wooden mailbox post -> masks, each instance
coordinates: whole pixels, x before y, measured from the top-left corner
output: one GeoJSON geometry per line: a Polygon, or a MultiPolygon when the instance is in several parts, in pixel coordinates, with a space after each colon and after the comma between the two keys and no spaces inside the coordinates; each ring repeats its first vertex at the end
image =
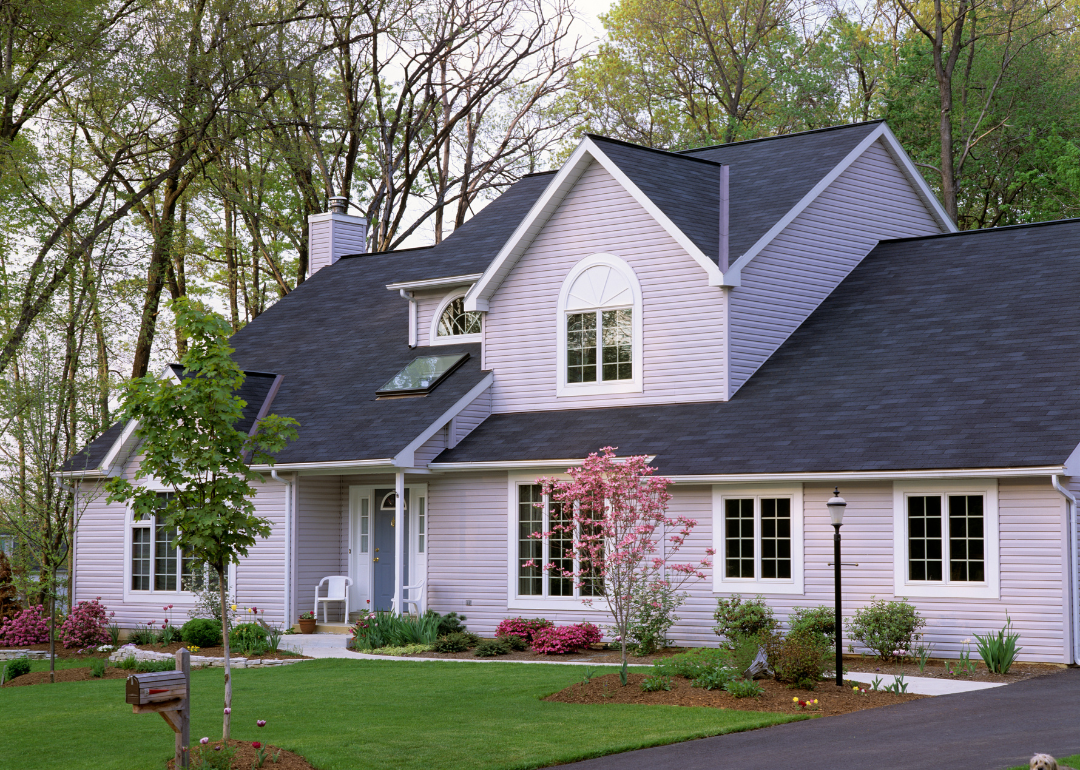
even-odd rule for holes
{"type": "Polygon", "coordinates": [[[134,674],[128,677],[126,684],[126,702],[132,704],[134,713],[159,713],[175,732],[175,763],[177,768],[189,766],[190,722],[190,653],[185,648],[176,652],[175,671],[134,674]]]}

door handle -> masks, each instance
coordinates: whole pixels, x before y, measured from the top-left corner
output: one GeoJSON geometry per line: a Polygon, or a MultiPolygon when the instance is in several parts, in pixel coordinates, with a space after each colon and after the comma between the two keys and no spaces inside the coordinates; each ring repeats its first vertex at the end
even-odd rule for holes
{"type": "Polygon", "coordinates": [[[377,562],[379,561],[379,557],[374,557],[374,561],[377,562]]]}

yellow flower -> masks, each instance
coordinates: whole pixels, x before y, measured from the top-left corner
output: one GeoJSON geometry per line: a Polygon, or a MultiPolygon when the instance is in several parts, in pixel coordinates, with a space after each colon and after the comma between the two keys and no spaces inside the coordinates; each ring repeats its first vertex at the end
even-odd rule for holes
{"type": "Polygon", "coordinates": [[[816,699],[814,699],[813,703],[816,704],[818,703],[818,700],[816,699]]]}
{"type": "Polygon", "coordinates": [[[236,611],[237,609],[237,605],[234,604],[230,606],[232,611],[236,611]]]}
{"type": "Polygon", "coordinates": [[[854,686],[853,689],[855,692],[859,691],[859,687],[858,686],[854,686]]]}
{"type": "Polygon", "coordinates": [[[797,697],[793,697],[793,702],[798,702],[798,698],[797,697]]]}

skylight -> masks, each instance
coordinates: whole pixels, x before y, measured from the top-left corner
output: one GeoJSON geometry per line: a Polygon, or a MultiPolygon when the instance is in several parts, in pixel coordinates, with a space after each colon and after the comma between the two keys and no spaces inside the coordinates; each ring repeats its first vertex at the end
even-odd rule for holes
{"type": "Polygon", "coordinates": [[[443,380],[469,358],[469,353],[425,356],[417,357],[388,381],[376,392],[376,396],[424,395],[431,391],[443,380]]]}

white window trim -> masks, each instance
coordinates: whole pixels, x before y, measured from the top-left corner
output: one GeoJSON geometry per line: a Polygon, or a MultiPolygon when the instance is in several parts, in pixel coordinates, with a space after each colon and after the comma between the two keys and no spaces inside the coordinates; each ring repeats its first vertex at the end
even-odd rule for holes
{"type": "Polygon", "coordinates": [[[717,485],[713,486],[713,546],[716,551],[713,569],[713,593],[747,593],[804,595],[804,550],[805,546],[803,489],[802,485],[781,485],[763,484],[750,486],[737,486],[717,485]],[[760,505],[758,498],[770,498],[787,497],[791,498],[792,578],[788,580],[753,578],[726,578],[724,569],[725,535],[724,500],[728,498],[755,498],[755,569],[757,573],[761,554],[760,505]]]}
{"type": "MultiPolygon", "coordinates": [[[[642,291],[636,275],[630,265],[620,258],[610,253],[598,253],[580,260],[568,273],[562,284],[558,300],[555,321],[557,345],[557,356],[556,397],[574,397],[582,395],[639,392],[643,392],[643,332],[642,291]],[[566,347],[566,307],[570,290],[578,276],[586,270],[597,265],[606,265],[618,271],[627,279],[633,295],[632,314],[632,367],[633,375],[631,379],[606,382],[578,383],[568,383],[566,377],[567,352],[566,347]]],[[[602,362],[598,361],[598,375],[602,362]]]]}
{"type": "Polygon", "coordinates": [[[602,597],[593,597],[593,606],[586,605],[584,599],[577,597],[552,597],[518,596],[517,591],[518,581],[517,566],[518,524],[518,486],[536,484],[541,476],[564,479],[569,477],[564,474],[508,473],[508,527],[507,602],[509,610],[538,610],[542,611],[567,610],[578,612],[605,612],[607,608],[606,600],[602,597]]]}
{"type": "MultiPolygon", "coordinates": [[[[149,590],[136,590],[131,588],[132,572],[131,556],[132,532],[135,524],[133,507],[130,503],[125,507],[123,584],[123,600],[125,604],[144,602],[158,605],[160,597],[165,597],[186,607],[195,603],[196,593],[180,590],[170,591],[160,591],[153,588],[153,579],[149,590]]],[[[235,603],[236,589],[236,564],[230,564],[227,569],[228,599],[229,603],[235,603]]],[[[158,492],[172,492],[172,488],[162,484],[155,479],[147,479],[142,482],[143,487],[158,492]]],[[[155,557],[151,549],[151,565],[155,557]]],[[[178,619],[174,612],[172,620],[178,619]]]]}
{"type": "MultiPolygon", "coordinates": [[[[346,548],[348,553],[348,575],[352,578],[354,588],[350,589],[351,611],[364,609],[366,600],[371,598],[374,564],[371,559],[374,546],[374,518],[380,501],[374,499],[375,489],[392,489],[393,482],[381,484],[349,486],[348,531],[346,548]],[[360,499],[369,499],[369,549],[366,554],[358,551],[360,527],[360,499]]],[[[418,506],[409,505],[409,542],[405,545],[409,550],[409,574],[404,576],[406,585],[414,585],[428,576],[427,565],[427,555],[430,549],[431,513],[427,484],[406,484],[409,501],[424,498],[425,520],[425,552],[418,552],[418,506]]],[[[421,612],[426,610],[428,602],[428,589],[425,583],[421,612]]]]}
{"type": "MultiPolygon", "coordinates": [[[[1000,554],[998,491],[996,479],[895,481],[893,486],[894,530],[894,595],[902,597],[927,597],[1000,599],[1000,554]],[[951,583],[946,579],[940,582],[918,581],[908,580],[907,496],[936,495],[984,495],[984,552],[986,581],[982,583],[951,583]]],[[[943,578],[948,574],[947,549],[947,530],[943,529],[945,563],[943,569],[943,578]]],[[[942,505],[943,518],[947,518],[947,505],[942,505]]]]}
{"type": "MultiPolygon", "coordinates": [[[[438,328],[441,317],[449,304],[455,299],[462,298],[466,295],[468,287],[453,290],[444,297],[432,318],[429,329],[429,345],[434,346],[466,343],[481,342],[483,337],[482,333],[443,336],[438,336],[438,328]]],[[[484,321],[483,314],[481,314],[481,326],[483,329],[484,321]]]]}

